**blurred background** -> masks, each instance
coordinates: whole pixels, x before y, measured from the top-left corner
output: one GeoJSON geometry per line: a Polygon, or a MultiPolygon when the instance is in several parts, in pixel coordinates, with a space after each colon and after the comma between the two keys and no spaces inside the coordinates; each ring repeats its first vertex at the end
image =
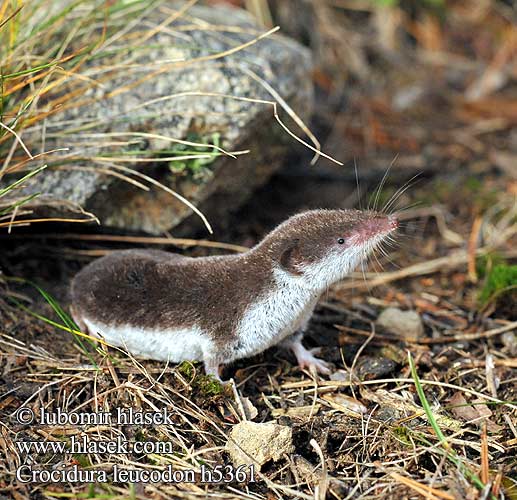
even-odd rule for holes
{"type": "MultiPolygon", "coordinates": [[[[449,215],[462,216],[452,222],[456,230],[466,230],[474,217],[508,196],[514,199],[516,192],[516,134],[514,112],[516,65],[516,10],[513,2],[483,1],[313,1],[286,0],[269,2],[235,2],[248,9],[265,26],[280,25],[283,32],[310,48],[313,61],[312,79],[315,87],[315,102],[311,125],[325,152],[344,162],[344,169],[323,161],[305,174],[319,182],[303,182],[288,198],[292,201],[301,188],[303,198],[317,204],[328,196],[336,203],[349,195],[348,203],[354,203],[354,162],[357,167],[364,197],[370,195],[390,164],[388,193],[416,174],[421,178],[414,189],[421,189],[417,200],[423,204],[447,204],[449,215]]],[[[293,160],[284,174],[300,175],[299,164],[306,165],[310,152],[293,160]]]]}

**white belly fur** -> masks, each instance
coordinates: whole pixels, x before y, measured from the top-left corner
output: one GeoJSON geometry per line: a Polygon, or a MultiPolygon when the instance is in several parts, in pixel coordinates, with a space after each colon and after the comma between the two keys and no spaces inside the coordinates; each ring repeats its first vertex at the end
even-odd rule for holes
{"type": "Polygon", "coordinates": [[[184,329],[158,330],[141,329],[129,326],[112,326],[104,325],[82,318],[90,333],[89,334],[102,338],[112,345],[120,347],[137,357],[174,362],[204,360],[204,354],[213,351],[212,343],[207,335],[200,328],[184,329]]]}
{"type": "MultiPolygon", "coordinates": [[[[225,354],[225,362],[257,354],[278,343],[297,331],[303,331],[321,294],[305,285],[303,278],[291,275],[279,269],[275,269],[275,284],[266,296],[248,307],[242,318],[236,326],[238,348],[225,354]]],[[[173,362],[204,360],[213,356],[217,349],[208,333],[198,328],[184,329],[154,330],[137,328],[126,325],[118,326],[106,325],[82,318],[91,334],[103,338],[110,344],[121,347],[137,357],[173,362]]]]}
{"type": "Polygon", "coordinates": [[[265,297],[248,308],[238,326],[237,333],[241,346],[237,353],[237,357],[250,356],[261,352],[270,347],[279,343],[287,337],[297,331],[303,331],[314,309],[320,294],[311,289],[303,287],[300,278],[290,276],[281,270],[275,269],[275,276],[276,284],[265,297]]]}

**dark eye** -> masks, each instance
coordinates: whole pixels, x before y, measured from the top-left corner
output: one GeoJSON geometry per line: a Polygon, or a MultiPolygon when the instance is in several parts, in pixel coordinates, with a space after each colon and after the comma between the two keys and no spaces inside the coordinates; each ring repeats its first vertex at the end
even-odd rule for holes
{"type": "Polygon", "coordinates": [[[337,240],[338,244],[343,244],[345,243],[345,239],[344,238],[340,238],[337,240]]]}

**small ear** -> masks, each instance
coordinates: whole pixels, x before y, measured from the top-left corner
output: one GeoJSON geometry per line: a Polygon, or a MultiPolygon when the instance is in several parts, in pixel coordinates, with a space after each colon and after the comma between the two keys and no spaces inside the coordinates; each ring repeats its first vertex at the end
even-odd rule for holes
{"type": "Polygon", "coordinates": [[[300,263],[301,258],[299,244],[299,239],[294,239],[291,241],[287,242],[285,246],[282,251],[279,262],[282,268],[289,273],[297,275],[301,275],[303,273],[295,266],[300,263]]]}

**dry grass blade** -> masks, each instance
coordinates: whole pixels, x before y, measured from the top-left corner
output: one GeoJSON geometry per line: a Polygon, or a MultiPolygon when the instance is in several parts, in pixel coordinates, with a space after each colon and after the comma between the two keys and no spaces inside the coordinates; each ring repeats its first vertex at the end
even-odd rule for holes
{"type": "MultiPolygon", "coordinates": [[[[186,91],[150,100],[134,107],[135,110],[144,107],[166,101],[172,99],[176,99],[184,97],[192,97],[196,96],[203,97],[217,97],[258,104],[268,105],[272,107],[274,116],[276,120],[279,124],[289,135],[309,149],[315,152],[316,156],[322,156],[339,165],[343,165],[343,163],[337,160],[318,149],[320,144],[316,141],[317,148],[313,147],[290,130],[281,119],[278,114],[278,102],[239,96],[228,94],[212,92],[206,92],[186,91]]],[[[284,100],[280,98],[286,110],[296,122],[312,139],[314,136],[303,122],[294,113],[284,100]]],[[[276,91],[262,79],[259,78],[256,74],[245,68],[241,68],[241,71],[245,72],[251,76],[256,75],[253,77],[262,83],[272,95],[280,97],[276,91]]]]}
{"type": "Polygon", "coordinates": [[[0,121],[0,127],[4,128],[6,130],[14,136],[27,155],[30,159],[34,159],[31,153],[22,140],[19,134],[13,129],[6,125],[0,121]]]}
{"type": "MultiPolygon", "coordinates": [[[[482,332],[474,333],[454,333],[449,336],[445,336],[433,338],[418,338],[410,337],[398,338],[394,336],[376,334],[377,338],[381,338],[392,341],[399,340],[408,343],[428,345],[449,343],[474,340],[480,339],[484,339],[500,335],[506,332],[517,330],[517,321],[515,321],[494,329],[482,332]]],[[[365,331],[356,329],[337,324],[333,326],[339,330],[357,334],[363,336],[369,337],[372,333],[365,331]]]]}
{"type": "MultiPolygon", "coordinates": [[[[398,271],[378,273],[376,275],[366,274],[366,277],[360,276],[356,277],[366,278],[361,281],[357,280],[351,280],[335,286],[335,290],[345,290],[355,288],[375,287],[410,277],[426,275],[431,274],[444,269],[453,269],[468,262],[469,258],[468,252],[464,250],[454,250],[447,257],[442,257],[411,265],[398,271]]],[[[485,255],[495,250],[489,247],[478,248],[475,255],[479,256],[485,255]]]]}
{"type": "Polygon", "coordinates": [[[135,176],[140,178],[166,192],[176,198],[187,206],[195,213],[199,216],[208,230],[210,234],[214,234],[212,228],[208,220],[204,214],[194,205],[187,199],[180,194],[151,177],[138,171],[134,169],[129,168],[114,164],[110,164],[112,168],[123,171],[127,173],[135,176]]]}
{"type": "Polygon", "coordinates": [[[143,132],[136,132],[122,131],[120,132],[108,132],[100,134],[82,134],[83,137],[91,138],[110,137],[121,137],[119,136],[128,137],[141,137],[155,139],[161,139],[167,141],[190,146],[207,148],[216,150],[225,155],[235,158],[237,154],[242,154],[248,151],[229,152],[216,145],[196,142],[179,139],[160,134],[143,132]]]}
{"type": "Polygon", "coordinates": [[[447,500],[455,500],[455,497],[449,494],[436,489],[426,485],[424,485],[410,478],[404,476],[396,472],[390,472],[389,475],[402,484],[403,484],[420,494],[424,497],[429,499],[436,500],[442,499],[447,500]]]}
{"type": "Polygon", "coordinates": [[[488,449],[487,430],[487,426],[485,421],[482,426],[481,441],[481,480],[484,484],[488,484],[489,480],[489,456],[488,449]]]}
{"type": "MultiPolygon", "coordinates": [[[[24,6],[20,6],[13,12],[0,22],[0,29],[12,19],[16,17],[19,13],[23,7],[24,6]]],[[[8,1],[5,1],[0,9],[0,18],[3,18],[7,9],[8,5],[8,1]]]]}
{"type": "Polygon", "coordinates": [[[315,439],[311,439],[309,444],[312,446],[318,455],[322,466],[322,476],[320,481],[315,492],[315,500],[324,500],[327,496],[328,481],[327,472],[327,468],[326,461],[320,446],[315,439]]]}
{"type": "Polygon", "coordinates": [[[475,218],[473,223],[471,232],[468,243],[468,275],[471,282],[476,283],[478,278],[476,271],[476,248],[483,219],[479,216],[475,218]]]}
{"type": "MultiPolygon", "coordinates": [[[[281,96],[267,81],[260,77],[253,71],[245,67],[240,69],[243,71],[256,81],[267,90],[276,101],[288,114],[302,130],[303,130],[313,143],[316,149],[314,158],[312,159],[311,164],[314,164],[317,160],[321,153],[321,146],[316,137],[288,104],[281,96]]],[[[275,107],[275,116],[283,128],[293,137],[300,142],[302,141],[296,136],[292,134],[290,130],[286,128],[277,115],[275,107]]],[[[324,155],[332,161],[340,165],[344,165],[342,163],[337,161],[326,155],[324,155]]]]}
{"type": "MultiPolygon", "coordinates": [[[[414,380],[409,378],[385,378],[374,380],[364,380],[359,382],[353,381],[354,382],[347,381],[333,380],[329,381],[323,380],[319,380],[316,387],[314,387],[314,382],[305,380],[297,382],[287,382],[282,385],[282,388],[291,389],[298,389],[307,388],[310,392],[315,391],[343,387],[349,387],[353,385],[362,385],[366,386],[373,385],[379,385],[388,383],[392,383],[400,385],[408,383],[414,383],[414,380]]],[[[434,380],[420,379],[420,384],[452,389],[478,398],[505,406],[513,410],[517,410],[517,404],[510,402],[503,401],[499,399],[472,389],[449,383],[434,380]]]]}
{"type": "Polygon", "coordinates": [[[239,252],[244,252],[250,249],[243,246],[215,241],[168,237],[127,236],[117,235],[93,234],[76,234],[66,233],[64,234],[39,234],[23,235],[24,238],[30,237],[37,238],[43,237],[47,239],[89,241],[117,242],[150,245],[172,245],[186,248],[198,246],[209,248],[214,248],[239,252]]]}
{"type": "Polygon", "coordinates": [[[4,227],[21,226],[26,226],[35,223],[46,223],[50,222],[69,223],[91,223],[93,220],[98,222],[96,218],[81,219],[65,218],[55,218],[49,217],[47,218],[18,220],[14,220],[7,222],[0,223],[0,228],[4,227]]]}

